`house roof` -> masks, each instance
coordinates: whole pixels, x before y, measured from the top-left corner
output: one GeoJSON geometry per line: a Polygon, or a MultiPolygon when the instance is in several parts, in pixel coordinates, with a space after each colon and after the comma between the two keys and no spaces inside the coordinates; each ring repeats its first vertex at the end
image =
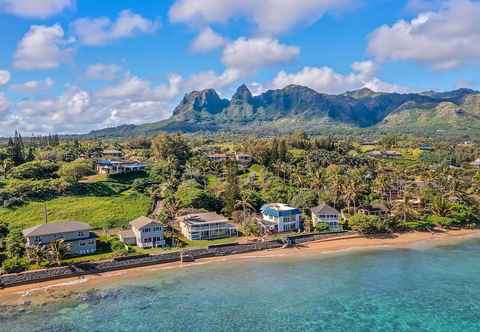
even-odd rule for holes
{"type": "Polygon", "coordinates": [[[130,225],[131,226],[137,229],[140,229],[152,223],[159,224],[160,224],[159,222],[153,219],[143,216],[140,217],[134,220],[129,223],[130,225]]]}
{"type": "Polygon", "coordinates": [[[212,212],[207,212],[205,213],[189,214],[182,217],[181,217],[184,222],[191,224],[204,224],[213,223],[224,222],[228,222],[228,220],[225,216],[217,214],[218,213],[212,212]]]}
{"type": "Polygon", "coordinates": [[[334,208],[330,206],[325,203],[322,203],[318,206],[314,207],[310,209],[312,213],[316,214],[317,215],[323,214],[328,215],[339,215],[340,213],[339,211],[334,208]]]}
{"type": "Polygon", "coordinates": [[[269,203],[271,204],[266,204],[261,207],[261,212],[268,215],[277,217],[282,216],[288,216],[292,215],[301,214],[301,211],[297,208],[292,207],[286,204],[280,203],[269,203]]]}
{"type": "Polygon", "coordinates": [[[122,152],[118,150],[112,149],[106,149],[101,153],[106,154],[122,154],[122,152]]]}
{"type": "Polygon", "coordinates": [[[120,236],[124,239],[131,238],[135,238],[135,234],[134,233],[131,229],[126,229],[128,230],[122,230],[117,234],[120,236]]]}
{"type": "Polygon", "coordinates": [[[22,232],[25,237],[38,236],[49,235],[61,233],[65,233],[83,231],[90,231],[91,226],[85,223],[73,221],[63,221],[59,222],[56,222],[39,225],[31,228],[26,229],[22,232]]]}

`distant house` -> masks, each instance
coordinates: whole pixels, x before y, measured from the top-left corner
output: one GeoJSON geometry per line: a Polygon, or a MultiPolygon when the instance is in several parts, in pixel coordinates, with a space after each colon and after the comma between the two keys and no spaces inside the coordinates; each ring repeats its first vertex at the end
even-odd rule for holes
{"type": "Polygon", "coordinates": [[[105,159],[113,159],[122,158],[123,154],[122,151],[117,150],[113,149],[106,149],[102,151],[102,157],[105,159]]]}
{"type": "Polygon", "coordinates": [[[334,208],[324,203],[323,203],[318,206],[314,207],[310,209],[313,223],[314,227],[315,226],[320,223],[324,223],[328,225],[330,231],[342,231],[343,229],[340,223],[340,212],[334,208]]]}
{"type": "Polygon", "coordinates": [[[96,236],[91,232],[91,228],[89,224],[73,221],[67,221],[65,222],[56,222],[44,224],[23,230],[23,234],[26,239],[26,244],[27,248],[39,245],[47,245],[58,240],[63,240],[70,245],[70,254],[75,255],[79,255],[90,254],[96,252],[96,236]]]}
{"type": "Polygon", "coordinates": [[[297,208],[291,207],[285,204],[281,203],[272,203],[270,204],[266,204],[261,207],[262,218],[263,219],[259,220],[259,224],[264,232],[283,232],[296,231],[300,229],[300,221],[301,211],[297,208]]]}
{"type": "Polygon", "coordinates": [[[430,144],[420,144],[419,147],[420,150],[423,151],[433,151],[434,149],[432,145],[430,144]]]}
{"type": "Polygon", "coordinates": [[[249,154],[243,153],[235,153],[235,158],[236,160],[241,166],[246,167],[250,166],[253,161],[253,157],[249,154]]]}
{"type": "Polygon", "coordinates": [[[384,151],[383,153],[383,157],[390,158],[397,158],[402,156],[400,152],[391,150],[387,151],[384,151]]]}
{"type": "Polygon", "coordinates": [[[370,215],[383,216],[387,214],[388,214],[388,208],[382,203],[374,203],[370,205],[365,205],[358,208],[358,212],[365,213],[363,214],[370,215]]]}
{"type": "Polygon", "coordinates": [[[165,245],[164,234],[164,226],[157,221],[144,216],[142,216],[130,222],[131,229],[122,231],[118,234],[121,241],[126,244],[131,245],[135,245],[141,248],[163,247],[165,245]]]}
{"type": "Polygon", "coordinates": [[[223,162],[227,161],[228,157],[226,154],[222,153],[210,153],[209,155],[208,153],[208,158],[212,161],[219,162],[223,162]]]}
{"type": "Polygon", "coordinates": [[[476,159],[476,160],[469,164],[472,165],[473,167],[480,168],[480,159],[476,159]]]}
{"type": "Polygon", "coordinates": [[[237,236],[237,231],[235,226],[229,222],[227,218],[214,212],[208,212],[206,213],[190,214],[180,217],[179,221],[181,232],[188,240],[208,240],[237,236]]]}
{"type": "Polygon", "coordinates": [[[127,173],[144,171],[146,167],[145,164],[140,163],[136,162],[121,161],[107,160],[98,160],[96,164],[96,170],[97,174],[101,174],[110,175],[127,173]]]}
{"type": "Polygon", "coordinates": [[[383,153],[380,151],[374,150],[376,151],[371,151],[367,153],[367,156],[377,158],[383,157],[383,153]]]}

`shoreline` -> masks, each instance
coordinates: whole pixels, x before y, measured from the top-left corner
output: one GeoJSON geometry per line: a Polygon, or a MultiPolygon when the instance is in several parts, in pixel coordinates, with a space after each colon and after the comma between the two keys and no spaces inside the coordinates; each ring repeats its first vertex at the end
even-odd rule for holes
{"type": "Polygon", "coordinates": [[[177,262],[154,265],[78,277],[74,277],[0,289],[0,306],[19,306],[40,305],[65,299],[75,295],[79,295],[121,281],[138,277],[144,277],[159,271],[194,267],[212,263],[223,264],[229,264],[240,261],[267,259],[305,258],[347,253],[354,251],[366,251],[384,249],[392,249],[413,248],[418,245],[428,248],[433,246],[454,244],[466,240],[480,237],[480,230],[452,230],[454,231],[432,233],[414,232],[410,233],[394,234],[390,236],[362,237],[313,241],[292,248],[284,249],[280,248],[242,254],[198,259],[194,262],[186,263],[177,262]]]}

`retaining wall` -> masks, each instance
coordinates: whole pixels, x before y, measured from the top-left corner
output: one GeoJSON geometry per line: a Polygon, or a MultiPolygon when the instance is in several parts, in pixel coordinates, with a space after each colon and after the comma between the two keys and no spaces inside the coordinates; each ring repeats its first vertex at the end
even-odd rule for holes
{"type": "MultiPolygon", "coordinates": [[[[121,260],[114,260],[95,262],[78,263],[68,266],[29,271],[15,274],[8,274],[0,275],[0,288],[4,287],[8,287],[77,276],[119,270],[151,265],[180,261],[182,253],[181,251],[169,253],[150,255],[143,257],[121,260]]],[[[196,259],[245,253],[282,247],[285,244],[280,240],[272,241],[245,244],[241,244],[205,249],[184,250],[183,253],[196,259]]],[[[319,234],[295,237],[295,243],[302,243],[323,240],[329,240],[341,238],[348,238],[352,237],[352,233],[346,233],[319,234]]]]}

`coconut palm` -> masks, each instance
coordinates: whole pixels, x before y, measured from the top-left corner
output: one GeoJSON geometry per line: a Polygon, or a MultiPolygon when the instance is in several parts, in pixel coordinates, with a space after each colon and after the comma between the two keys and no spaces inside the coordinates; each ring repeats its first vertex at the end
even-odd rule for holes
{"type": "Polygon", "coordinates": [[[57,266],[61,266],[62,261],[68,253],[70,253],[71,249],[71,245],[63,240],[62,238],[51,243],[48,247],[48,253],[51,261],[55,263],[57,266]]]}

